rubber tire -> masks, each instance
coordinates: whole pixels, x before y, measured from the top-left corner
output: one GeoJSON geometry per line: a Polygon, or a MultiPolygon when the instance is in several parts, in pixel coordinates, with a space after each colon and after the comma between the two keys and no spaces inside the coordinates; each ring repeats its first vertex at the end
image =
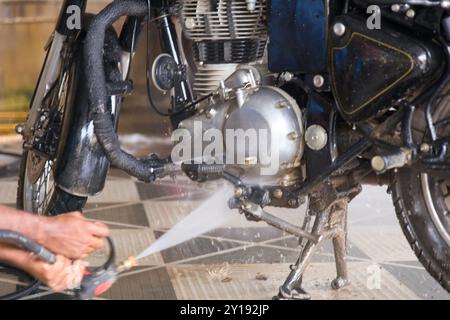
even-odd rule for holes
{"type": "MultiPolygon", "coordinates": [[[[445,289],[450,293],[450,248],[439,233],[431,218],[423,195],[420,174],[412,172],[410,169],[402,169],[393,175],[391,186],[392,196],[397,216],[403,231],[408,241],[416,256],[425,268],[441,285],[445,289]]],[[[435,210],[447,210],[445,206],[438,201],[434,201],[435,210]]],[[[431,186],[429,190],[433,193],[431,186]]]]}
{"type": "MultiPolygon", "coordinates": [[[[87,197],[81,197],[70,194],[56,186],[50,202],[47,215],[52,216],[65,213],[77,211],[81,212],[84,208],[88,199],[87,197]]],[[[19,174],[19,179],[16,204],[17,208],[22,210],[24,209],[23,198],[23,193],[27,156],[27,152],[25,151],[22,156],[19,174]]],[[[118,41],[118,37],[117,34],[112,27],[107,30],[105,37],[105,52],[109,53],[107,46],[111,41],[118,41]]],[[[88,26],[93,17],[93,14],[86,14],[83,20],[83,23],[88,26]]],[[[106,58],[107,62],[113,60],[118,62],[119,57],[113,55],[106,58]]],[[[78,50],[78,54],[82,54],[82,50],[78,50]]],[[[83,79],[78,79],[78,81],[86,81],[83,79]]],[[[82,90],[83,92],[87,92],[87,90],[82,90]]],[[[107,78],[110,78],[107,73],[107,78]]],[[[79,86],[76,84],[75,88],[79,86]]],[[[79,74],[83,74],[81,71],[79,74]]]]}

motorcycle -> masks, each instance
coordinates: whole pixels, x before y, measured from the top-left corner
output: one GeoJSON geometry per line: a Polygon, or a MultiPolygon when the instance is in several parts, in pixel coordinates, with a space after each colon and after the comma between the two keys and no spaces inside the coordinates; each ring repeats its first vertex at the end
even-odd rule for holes
{"type": "MultiPolygon", "coordinates": [[[[102,192],[109,166],[114,166],[146,183],[182,172],[198,183],[222,178],[234,185],[235,193],[227,204],[250,220],[263,221],[299,238],[299,257],[275,299],[304,299],[310,297],[302,288],[303,274],[319,244],[329,238],[333,242],[337,272],[331,288],[340,289],[348,283],[346,260],[347,205],[366,184],[388,185],[400,224],[411,247],[428,272],[449,292],[450,286],[450,113],[449,101],[450,2],[446,0],[330,0],[128,0],[114,1],[94,16],[86,13],[86,0],[64,0],[56,27],[46,48],[47,53],[25,123],[17,126],[17,132],[23,135],[23,153],[17,200],[18,207],[41,215],[52,215],[83,209],[88,197],[102,192]],[[217,150],[207,156],[176,158],[177,152],[167,159],[153,154],[140,160],[121,149],[116,131],[122,100],[134,90],[130,72],[139,37],[146,34],[148,44],[155,35],[149,28],[156,24],[161,52],[152,62],[148,57],[146,75],[149,105],[160,114],[169,118],[174,131],[196,137],[214,132],[217,150]],[[264,211],[269,206],[295,209],[307,202],[308,209],[301,228],[264,211]],[[153,101],[152,86],[172,97],[164,112],[153,101]],[[265,133],[265,139],[251,140],[252,135],[225,137],[227,131],[248,133],[252,130],[265,133]],[[261,153],[264,146],[270,149],[270,160],[276,159],[275,168],[268,168],[261,153]],[[119,34],[111,25],[125,16],[119,34]]],[[[207,140],[200,141],[200,150],[207,151],[207,140]]]]}

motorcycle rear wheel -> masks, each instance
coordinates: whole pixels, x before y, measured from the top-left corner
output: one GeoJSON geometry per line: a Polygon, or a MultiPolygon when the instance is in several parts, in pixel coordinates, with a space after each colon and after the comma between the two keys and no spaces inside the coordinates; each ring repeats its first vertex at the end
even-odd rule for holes
{"type": "MultiPolygon", "coordinates": [[[[450,292],[450,180],[448,174],[434,175],[416,171],[405,167],[393,174],[391,184],[392,195],[397,215],[404,233],[412,249],[425,268],[446,290],[450,292]]],[[[450,128],[448,124],[450,119],[450,97],[449,93],[450,84],[447,84],[432,109],[432,118],[438,137],[445,137],[450,136],[450,128]]],[[[412,125],[414,142],[419,145],[430,140],[427,127],[424,108],[418,108],[414,116],[412,125]]],[[[450,157],[449,151],[446,158],[450,157]]]]}
{"type": "Polygon", "coordinates": [[[445,289],[450,292],[450,181],[443,179],[437,179],[424,173],[416,173],[409,169],[402,169],[396,173],[391,186],[393,199],[396,213],[403,231],[411,247],[418,258],[425,268],[441,285],[445,289]]]}

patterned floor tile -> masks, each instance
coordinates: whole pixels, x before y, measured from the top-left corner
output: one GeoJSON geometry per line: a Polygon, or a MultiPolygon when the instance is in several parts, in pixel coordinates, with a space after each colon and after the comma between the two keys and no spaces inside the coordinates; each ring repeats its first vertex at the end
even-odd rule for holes
{"type": "Polygon", "coordinates": [[[282,231],[277,229],[269,226],[267,227],[254,227],[254,224],[253,227],[243,228],[220,228],[210,232],[206,235],[213,236],[219,238],[233,239],[238,240],[252,242],[259,242],[266,241],[272,239],[281,237],[286,234],[282,231]]]}
{"type": "Polygon", "coordinates": [[[349,233],[348,237],[353,244],[354,244],[374,261],[380,263],[387,261],[410,261],[415,259],[414,254],[402,233],[399,225],[393,225],[391,226],[384,226],[384,228],[368,226],[354,226],[349,233]]]}
{"type": "Polygon", "coordinates": [[[143,227],[149,227],[149,223],[146,216],[144,207],[141,203],[128,206],[124,207],[110,208],[106,208],[102,210],[97,210],[93,212],[85,212],[85,216],[88,218],[93,219],[118,223],[118,225],[111,225],[111,228],[117,229],[118,228],[125,228],[125,226],[120,226],[119,224],[140,226],[143,227]]]}
{"type": "Polygon", "coordinates": [[[194,262],[200,264],[214,264],[227,262],[234,264],[248,264],[271,263],[294,263],[298,257],[298,252],[281,248],[276,248],[251,245],[253,246],[240,246],[227,251],[214,253],[204,257],[200,256],[188,263],[194,262]]]}
{"type": "Polygon", "coordinates": [[[139,193],[136,187],[136,183],[130,179],[124,179],[122,180],[112,180],[105,184],[105,188],[102,193],[97,196],[89,198],[91,203],[124,203],[136,201],[140,201],[139,193]]]}
{"type": "MultiPolygon", "coordinates": [[[[240,244],[229,241],[220,241],[216,239],[195,238],[174,247],[168,249],[161,252],[164,262],[168,263],[187,259],[220,252],[226,250],[238,247],[240,244]]],[[[155,231],[155,236],[158,238],[164,233],[155,231]]]]}
{"type": "Polygon", "coordinates": [[[136,300],[173,300],[177,298],[168,272],[167,272],[166,268],[162,267],[151,271],[137,273],[120,278],[113,286],[110,290],[100,297],[107,299],[136,300]]]}
{"type": "MultiPolygon", "coordinates": [[[[271,299],[288,275],[290,266],[298,257],[297,239],[265,224],[248,221],[235,210],[232,219],[218,229],[142,260],[141,266],[123,275],[110,291],[101,298],[109,299],[271,299]]],[[[413,254],[398,225],[390,198],[384,187],[365,187],[363,191],[351,204],[349,210],[349,257],[348,262],[351,285],[337,292],[330,289],[330,282],[335,276],[334,258],[331,242],[327,241],[318,250],[304,276],[304,287],[317,299],[450,299],[449,295],[429,276],[413,254]]],[[[223,182],[215,181],[202,184],[195,183],[183,176],[174,179],[166,178],[151,184],[144,184],[112,167],[104,192],[98,196],[90,198],[85,211],[86,217],[107,222],[111,229],[118,261],[140,252],[216,192],[221,192],[223,182]]],[[[4,176],[0,180],[0,203],[14,206],[16,196],[17,178],[4,176]]],[[[298,209],[265,208],[267,211],[296,225],[301,225],[305,212],[304,206],[298,209]]],[[[95,252],[90,260],[93,266],[102,264],[108,256],[106,248],[95,252]]],[[[71,297],[66,295],[41,292],[31,298],[36,299],[66,299],[71,297]]],[[[0,294],[13,288],[14,284],[0,272],[0,294]]],[[[216,206],[226,206],[225,202],[216,206]]]]}
{"type": "MultiPolygon", "coordinates": [[[[216,299],[237,299],[241,300],[252,299],[270,299],[278,293],[278,288],[285,280],[289,272],[289,264],[235,264],[223,263],[214,265],[179,265],[167,267],[178,299],[193,299],[197,300],[216,299]]],[[[312,263],[305,274],[304,283],[305,290],[310,293],[315,300],[328,299],[344,300],[349,299],[364,299],[368,300],[392,298],[401,299],[417,299],[418,297],[408,288],[404,286],[387,271],[381,271],[381,289],[367,289],[367,267],[371,265],[367,263],[353,263],[349,265],[351,285],[338,291],[330,290],[330,282],[336,275],[332,265],[327,263],[312,263]]]]}
{"type": "Polygon", "coordinates": [[[180,184],[155,185],[151,184],[146,184],[138,182],[136,186],[139,193],[140,199],[145,200],[158,198],[176,195],[179,200],[197,200],[204,199],[206,195],[204,191],[200,189],[187,188],[180,184]]]}
{"type": "MultiPolygon", "coordinates": [[[[132,255],[136,256],[152,243],[155,242],[155,238],[151,229],[145,229],[133,230],[111,230],[111,237],[113,241],[116,252],[116,261],[118,262],[123,260],[132,255]]],[[[100,265],[104,263],[108,256],[108,248],[106,248],[97,251],[88,258],[92,265],[100,265]]],[[[157,253],[139,261],[141,266],[151,266],[162,265],[163,262],[161,254],[157,253]]]]}
{"type": "Polygon", "coordinates": [[[3,204],[15,204],[17,195],[17,189],[18,185],[17,181],[2,181],[0,184],[0,203],[3,204]]]}
{"type": "Polygon", "coordinates": [[[264,265],[240,265],[224,263],[213,265],[180,265],[167,267],[175,291],[178,299],[209,300],[223,300],[234,299],[238,300],[255,299],[270,299],[278,291],[279,283],[273,276],[276,268],[280,273],[282,268],[285,274],[288,269],[287,265],[278,265],[274,268],[264,265]],[[270,270],[270,278],[266,281],[256,280],[257,274],[266,273],[270,270]]]}
{"type": "Polygon", "coordinates": [[[323,263],[313,264],[307,270],[304,277],[304,288],[312,295],[314,299],[326,299],[339,300],[343,299],[370,300],[401,299],[399,300],[420,299],[417,295],[394,276],[384,268],[370,262],[352,262],[348,264],[350,285],[337,291],[330,289],[330,284],[336,274],[335,268],[333,264],[323,263]]]}
{"type": "Polygon", "coordinates": [[[386,187],[372,186],[364,186],[363,192],[360,193],[349,205],[349,226],[355,225],[368,226],[368,225],[375,226],[393,225],[398,224],[391,197],[386,191],[386,187]]]}
{"type": "Polygon", "coordinates": [[[151,228],[156,229],[168,229],[172,227],[179,221],[190,213],[194,209],[199,206],[200,202],[196,201],[144,201],[144,208],[146,213],[147,219],[151,228]]]}
{"type": "MultiPolygon", "coordinates": [[[[326,240],[317,248],[316,253],[311,260],[314,262],[325,262],[334,263],[334,252],[332,242],[331,240],[326,240]]],[[[349,242],[348,245],[347,259],[350,261],[355,260],[370,260],[370,257],[368,256],[353,244],[349,242]]],[[[268,242],[269,245],[274,245],[294,249],[300,251],[300,247],[298,245],[298,239],[295,237],[289,237],[289,238],[272,242],[268,242]]]]}
{"type": "Polygon", "coordinates": [[[450,300],[450,296],[423,268],[416,263],[412,263],[403,266],[404,262],[400,261],[398,265],[394,264],[382,264],[382,266],[406,286],[412,290],[418,296],[423,299],[440,299],[450,300]]]}

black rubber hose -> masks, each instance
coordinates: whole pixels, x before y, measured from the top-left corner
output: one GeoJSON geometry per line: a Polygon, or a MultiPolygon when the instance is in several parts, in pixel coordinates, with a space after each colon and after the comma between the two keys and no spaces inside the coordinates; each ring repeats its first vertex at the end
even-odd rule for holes
{"type": "Polygon", "coordinates": [[[42,259],[48,263],[52,264],[56,262],[56,256],[52,253],[31,239],[17,232],[6,230],[0,230],[0,241],[7,240],[11,241],[29,251],[35,254],[42,259]]]}
{"type": "MultiPolygon", "coordinates": [[[[17,245],[18,245],[31,252],[32,252],[48,263],[52,264],[56,262],[56,256],[52,253],[31,239],[19,233],[13,231],[5,230],[0,230],[0,241],[10,241],[17,245]]],[[[0,300],[16,300],[22,298],[31,294],[37,290],[40,286],[40,282],[36,280],[26,287],[16,292],[2,296],[0,296],[0,300]]]]}
{"type": "Polygon", "coordinates": [[[107,106],[107,90],[103,60],[103,48],[105,40],[105,33],[108,27],[110,26],[122,16],[146,16],[148,12],[147,0],[122,0],[120,1],[115,1],[103,9],[98,15],[94,17],[88,30],[85,41],[84,54],[86,63],[85,67],[86,69],[87,85],[89,89],[89,103],[94,124],[94,130],[98,140],[111,164],[123,170],[129,174],[145,182],[152,182],[155,178],[155,163],[154,158],[144,159],[139,160],[130,154],[122,150],[115,130],[113,120],[110,111],[107,106]]]}
{"type": "Polygon", "coordinates": [[[24,288],[20,290],[10,294],[5,295],[0,297],[0,300],[8,300],[6,301],[13,300],[17,300],[23,298],[32,294],[36,292],[39,288],[41,284],[39,281],[35,280],[31,284],[24,288]]]}

